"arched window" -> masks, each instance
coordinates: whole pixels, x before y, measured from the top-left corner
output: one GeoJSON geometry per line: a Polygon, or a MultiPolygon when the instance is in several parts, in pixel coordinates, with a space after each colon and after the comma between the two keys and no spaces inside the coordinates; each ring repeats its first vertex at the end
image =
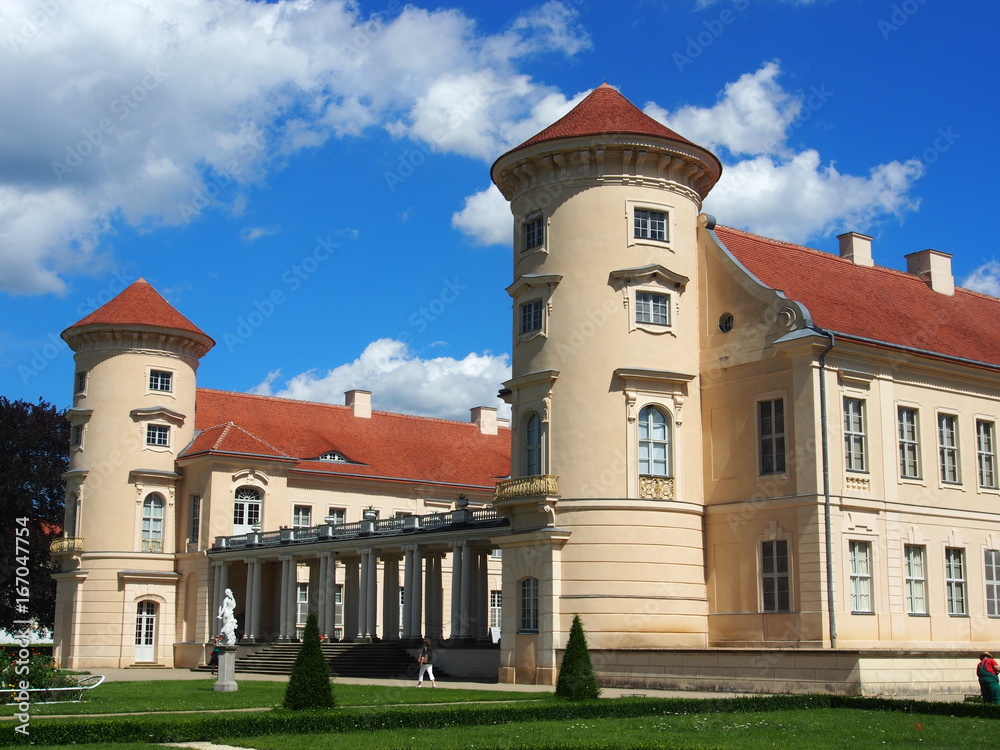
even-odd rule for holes
{"type": "Polygon", "coordinates": [[[524,440],[525,444],[525,476],[533,476],[542,474],[541,459],[541,419],[537,412],[532,412],[525,422],[524,440]]]}
{"type": "Polygon", "coordinates": [[[163,552],[163,535],[164,499],[157,493],[152,493],[146,496],[143,505],[143,511],[141,537],[141,552],[163,552]]]}
{"type": "Polygon", "coordinates": [[[261,525],[261,494],[259,490],[249,487],[240,487],[235,491],[233,521],[234,527],[233,534],[245,534],[252,532],[252,527],[261,525]]]}
{"type": "Polygon", "coordinates": [[[539,628],[538,605],[538,578],[529,577],[521,580],[520,585],[520,620],[519,631],[530,631],[537,632],[539,628]]]}
{"type": "Polygon", "coordinates": [[[646,406],[640,410],[638,429],[639,455],[639,475],[668,477],[672,475],[670,449],[670,427],[669,422],[661,410],[652,406],[646,406]]]}

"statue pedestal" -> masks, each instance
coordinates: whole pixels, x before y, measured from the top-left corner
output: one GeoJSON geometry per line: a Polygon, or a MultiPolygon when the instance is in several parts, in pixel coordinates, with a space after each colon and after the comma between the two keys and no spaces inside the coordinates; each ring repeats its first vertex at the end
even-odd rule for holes
{"type": "Polygon", "coordinates": [[[218,671],[218,677],[213,689],[215,692],[234,692],[238,690],[238,685],[235,679],[235,660],[236,646],[231,646],[223,645],[219,654],[218,671]]]}

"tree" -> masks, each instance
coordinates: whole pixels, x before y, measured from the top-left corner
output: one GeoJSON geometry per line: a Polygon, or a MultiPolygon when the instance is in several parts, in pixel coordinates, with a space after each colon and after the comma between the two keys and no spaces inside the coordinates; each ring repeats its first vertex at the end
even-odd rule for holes
{"type": "Polygon", "coordinates": [[[330,679],[330,670],[321,648],[317,615],[309,612],[304,631],[302,645],[297,656],[286,690],[283,707],[294,710],[301,710],[315,708],[332,708],[335,704],[330,679]]]}
{"type": "Polygon", "coordinates": [[[6,540],[0,560],[0,628],[19,632],[23,627],[14,625],[14,621],[34,619],[41,626],[51,629],[54,622],[55,584],[50,575],[58,569],[49,554],[49,543],[61,533],[64,509],[64,483],[61,475],[67,470],[70,429],[64,412],[41,400],[36,404],[18,400],[13,402],[0,395],[0,538],[6,540]]]}
{"type": "Polygon", "coordinates": [[[600,693],[596,679],[580,616],[575,614],[561,664],[555,692],[558,697],[574,700],[598,699],[600,693]]]}

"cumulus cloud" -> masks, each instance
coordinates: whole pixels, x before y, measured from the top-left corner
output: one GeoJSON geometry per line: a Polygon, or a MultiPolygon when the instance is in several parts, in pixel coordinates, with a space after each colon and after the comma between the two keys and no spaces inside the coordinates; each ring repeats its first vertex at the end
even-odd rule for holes
{"type": "Polygon", "coordinates": [[[374,127],[426,142],[435,150],[486,158],[514,144],[526,125],[567,101],[555,89],[537,84],[517,70],[524,58],[541,53],[573,55],[591,44],[571,7],[554,1],[524,13],[499,34],[483,34],[461,10],[427,10],[407,4],[397,15],[363,15],[356,3],[337,1],[166,0],[156,3],[122,0],[106,3],[37,3],[32,0],[9,0],[0,7],[0,69],[0,98],[18,104],[7,108],[0,141],[0,289],[16,293],[60,292],[67,274],[102,267],[108,234],[121,224],[143,229],[195,221],[203,211],[223,208],[239,214],[253,185],[300,152],[335,138],[360,137],[374,127]]]}
{"type": "Polygon", "coordinates": [[[347,391],[357,389],[372,391],[372,406],[379,410],[422,415],[463,421],[469,419],[469,409],[478,406],[497,407],[501,416],[509,416],[509,407],[496,396],[501,384],[511,376],[508,355],[499,355],[470,353],[462,359],[447,357],[423,359],[415,355],[404,342],[387,338],[373,341],[356,360],[325,372],[312,370],[295,375],[275,389],[282,376],[278,371],[271,372],[252,392],[302,400],[341,404],[347,391]]]}
{"type": "Polygon", "coordinates": [[[992,260],[973,270],[971,274],[960,283],[961,287],[996,297],[1000,297],[1000,261],[992,260]]]}
{"type": "Polygon", "coordinates": [[[495,186],[491,186],[466,198],[463,209],[453,214],[451,225],[468,236],[478,245],[509,245],[512,240],[512,218],[507,201],[495,186]]]}

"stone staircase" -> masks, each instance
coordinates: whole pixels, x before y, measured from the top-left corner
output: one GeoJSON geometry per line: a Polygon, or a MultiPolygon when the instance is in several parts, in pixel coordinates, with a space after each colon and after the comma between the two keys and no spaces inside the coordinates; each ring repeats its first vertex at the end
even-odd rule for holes
{"type": "MultiPolygon", "coordinates": [[[[418,668],[416,660],[399,644],[387,643],[359,644],[353,643],[323,643],[321,647],[334,676],[392,679],[416,679],[418,668]]],[[[284,675],[291,674],[301,643],[262,644],[260,649],[236,659],[235,666],[236,673],[250,673],[284,675]]],[[[198,671],[210,671],[211,667],[201,666],[198,671]]]]}

